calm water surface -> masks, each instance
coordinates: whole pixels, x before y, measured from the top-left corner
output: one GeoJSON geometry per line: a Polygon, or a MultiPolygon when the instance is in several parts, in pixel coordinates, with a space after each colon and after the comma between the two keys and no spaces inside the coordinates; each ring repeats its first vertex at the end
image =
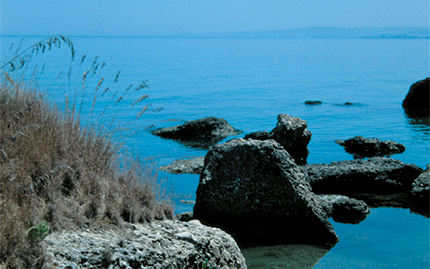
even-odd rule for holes
{"type": "MultiPolygon", "coordinates": [[[[429,163],[430,128],[426,121],[408,118],[400,106],[411,84],[429,75],[429,40],[369,39],[229,39],[167,38],[117,38],[73,37],[73,41],[78,52],[72,69],[76,74],[90,68],[95,56],[107,64],[101,75],[91,78],[94,86],[101,76],[112,79],[121,70],[120,80],[115,85],[106,83],[121,91],[131,83],[136,85],[146,79],[151,89],[145,89],[154,108],[163,107],[161,111],[135,119],[138,111],[127,106],[118,115],[119,123],[132,129],[133,133],[120,138],[132,152],[151,159],[159,166],[168,164],[177,159],[205,155],[206,151],[186,147],[176,142],[153,136],[146,127],[161,128],[208,116],[223,117],[236,128],[246,133],[261,130],[269,131],[275,126],[277,114],[284,113],[307,120],[311,132],[309,163],[328,163],[333,161],[353,159],[334,141],[359,135],[404,143],[407,149],[404,153],[392,157],[407,163],[413,163],[423,168],[429,163]],[[324,104],[317,106],[304,106],[305,100],[321,100],[324,104]],[[81,69],[77,66],[84,53],[87,57],[81,69]],[[346,102],[353,102],[354,106],[342,106],[346,102]]],[[[367,219],[357,225],[343,224],[332,222],[341,241],[329,251],[313,246],[278,246],[244,250],[250,268],[367,268],[429,268],[429,220],[422,216],[410,213],[408,209],[378,208],[372,210],[367,219]]],[[[83,95],[82,90],[76,91],[74,87],[65,87],[70,60],[66,48],[33,57],[38,70],[42,70],[43,62],[47,62],[37,82],[60,105],[64,104],[65,94],[70,99],[74,94],[83,95]]],[[[166,178],[174,191],[176,212],[192,211],[192,205],[180,203],[181,199],[194,200],[199,178],[195,175],[171,175],[160,171],[160,177],[166,178]]],[[[19,44],[21,37],[1,37],[2,63],[8,58],[9,44],[19,44]]],[[[41,39],[25,38],[23,48],[41,39]]],[[[80,85],[82,78],[76,75],[71,81],[71,85],[80,85]]],[[[102,111],[106,100],[101,98],[95,113],[102,111]]],[[[88,105],[93,100],[93,94],[86,96],[88,105]]],[[[131,93],[130,99],[139,97],[138,93],[131,93]]]]}

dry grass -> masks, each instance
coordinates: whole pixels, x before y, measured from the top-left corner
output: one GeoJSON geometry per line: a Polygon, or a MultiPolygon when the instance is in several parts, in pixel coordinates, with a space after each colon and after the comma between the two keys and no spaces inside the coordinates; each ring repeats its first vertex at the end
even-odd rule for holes
{"type": "Polygon", "coordinates": [[[159,201],[157,197],[163,191],[158,182],[156,170],[149,165],[142,164],[134,158],[119,159],[118,147],[109,136],[91,126],[83,128],[73,113],[61,113],[35,92],[25,88],[23,84],[16,83],[4,71],[0,87],[0,267],[11,268],[37,268],[42,266],[44,261],[43,248],[38,244],[31,244],[25,235],[29,228],[45,220],[54,231],[72,227],[98,228],[113,225],[121,225],[125,222],[144,222],[156,219],[174,219],[173,209],[169,203],[159,201]]]}

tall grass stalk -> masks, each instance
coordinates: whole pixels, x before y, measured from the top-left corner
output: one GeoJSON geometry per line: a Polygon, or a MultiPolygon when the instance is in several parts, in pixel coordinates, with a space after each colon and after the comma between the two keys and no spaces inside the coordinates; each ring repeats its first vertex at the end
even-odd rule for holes
{"type": "MultiPolygon", "coordinates": [[[[72,70],[68,69],[68,80],[75,91],[71,100],[66,97],[65,108],[61,110],[47,99],[47,95],[41,95],[38,91],[21,80],[17,81],[9,74],[17,69],[4,70],[8,67],[17,67],[9,61],[3,65],[0,86],[0,268],[23,268],[42,267],[44,263],[43,243],[28,239],[26,232],[32,227],[36,227],[44,221],[54,232],[62,229],[83,228],[96,229],[113,225],[120,226],[126,222],[145,222],[157,219],[174,219],[173,209],[166,196],[166,191],[160,183],[156,169],[149,164],[140,162],[138,157],[119,153],[121,145],[114,140],[116,136],[109,128],[113,123],[116,116],[128,106],[119,107],[113,114],[98,115],[95,109],[99,101],[111,93],[110,100],[117,101],[110,105],[103,103],[102,113],[106,109],[118,106],[119,102],[126,100],[119,90],[112,91],[121,73],[119,71],[111,83],[102,90],[106,80],[100,73],[106,65],[95,59],[89,69],[84,71],[81,82],[73,82],[72,70]],[[92,124],[96,118],[109,117],[107,126],[92,124]],[[88,102],[87,93],[93,92],[90,113],[83,113],[88,102]],[[93,88],[87,84],[91,77],[96,77],[97,82],[93,88]]],[[[35,44],[33,53],[44,52],[50,49],[49,40],[56,46],[58,39],[44,39],[45,47],[35,44]]],[[[132,89],[136,92],[149,88],[145,81],[137,86],[129,86],[125,93],[132,89]]],[[[130,102],[130,107],[135,107],[149,97],[145,94],[130,102]]],[[[86,59],[83,57],[78,72],[86,59]]],[[[74,47],[70,40],[69,46],[74,47]]]]}

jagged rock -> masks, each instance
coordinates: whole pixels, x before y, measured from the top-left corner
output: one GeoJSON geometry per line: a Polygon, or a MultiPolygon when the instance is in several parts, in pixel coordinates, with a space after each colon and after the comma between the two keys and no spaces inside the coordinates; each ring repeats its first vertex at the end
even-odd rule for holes
{"type": "Polygon", "coordinates": [[[211,147],[205,158],[205,166],[200,178],[194,210],[194,217],[210,225],[221,227],[231,234],[243,245],[263,243],[267,244],[278,243],[283,244],[292,243],[335,244],[338,240],[333,228],[328,220],[325,212],[316,198],[298,167],[289,154],[279,143],[273,140],[262,141],[249,139],[234,139],[225,143],[211,147]]]}
{"type": "Polygon", "coordinates": [[[389,156],[395,154],[404,152],[406,148],[404,145],[390,140],[385,141],[381,141],[376,138],[365,138],[361,136],[357,136],[347,140],[336,140],[336,144],[337,143],[345,148],[345,151],[354,155],[354,158],[359,158],[381,156],[389,156]]]}
{"type": "Polygon", "coordinates": [[[316,196],[327,213],[328,217],[331,217],[337,222],[356,224],[360,222],[365,219],[370,212],[368,205],[363,201],[352,198],[346,196],[338,195],[316,195],[316,196]]]}
{"type": "Polygon", "coordinates": [[[383,199],[387,194],[390,201],[394,197],[401,199],[398,203],[404,204],[403,198],[409,193],[412,187],[412,183],[424,170],[412,164],[405,164],[398,160],[391,159],[380,157],[375,157],[365,160],[341,161],[328,164],[310,164],[300,167],[302,172],[306,174],[306,181],[310,183],[312,189],[315,193],[326,194],[330,194],[335,193],[361,199],[373,207],[367,198],[371,200],[372,196],[376,196],[376,199],[383,199]]]}
{"type": "Polygon", "coordinates": [[[430,211],[429,205],[430,199],[429,195],[430,189],[430,165],[428,165],[426,170],[414,181],[412,187],[410,200],[412,209],[417,212],[429,217],[430,211]]]}
{"type": "Polygon", "coordinates": [[[306,164],[309,151],[307,146],[311,138],[312,133],[307,128],[307,122],[297,117],[293,117],[285,114],[278,114],[278,121],[276,127],[269,133],[265,131],[261,131],[248,134],[243,138],[247,139],[249,138],[258,140],[262,140],[273,139],[281,144],[288,152],[293,158],[298,165],[306,164]]]}
{"type": "Polygon", "coordinates": [[[165,138],[177,140],[189,146],[193,147],[208,148],[229,136],[239,134],[241,131],[236,130],[223,118],[208,117],[187,122],[181,125],[159,129],[152,131],[152,134],[165,138]]]}
{"type": "Polygon", "coordinates": [[[410,88],[405,98],[402,103],[402,105],[406,113],[410,116],[429,116],[430,88],[430,77],[416,82],[410,86],[410,88]]]}
{"type": "Polygon", "coordinates": [[[205,226],[196,220],[188,222],[172,221],[155,221],[148,224],[130,224],[130,227],[95,231],[82,230],[55,232],[44,239],[48,259],[46,268],[135,268],[184,269],[193,268],[197,269],[204,268],[247,268],[244,257],[236,243],[230,235],[219,229],[205,226]]]}
{"type": "Polygon", "coordinates": [[[178,160],[171,164],[165,166],[161,166],[159,169],[170,173],[177,174],[187,173],[192,174],[200,174],[202,171],[204,163],[204,157],[196,157],[198,158],[188,159],[182,159],[178,160]]]}

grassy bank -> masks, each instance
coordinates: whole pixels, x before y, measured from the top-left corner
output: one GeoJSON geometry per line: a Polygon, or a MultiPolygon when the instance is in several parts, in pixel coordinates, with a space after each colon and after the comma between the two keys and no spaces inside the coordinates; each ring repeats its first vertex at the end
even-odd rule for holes
{"type": "Polygon", "coordinates": [[[173,209],[170,204],[157,199],[159,193],[163,191],[158,183],[156,170],[151,166],[140,163],[134,158],[119,157],[118,144],[107,135],[90,126],[83,127],[73,114],[61,113],[33,88],[28,88],[25,84],[16,82],[3,71],[0,88],[0,247],[0,267],[17,268],[42,267],[44,259],[43,248],[40,242],[42,237],[33,239],[28,236],[29,228],[37,226],[45,221],[52,231],[77,227],[94,228],[101,228],[113,225],[120,226],[125,222],[146,222],[155,219],[174,219],[173,209]]]}

